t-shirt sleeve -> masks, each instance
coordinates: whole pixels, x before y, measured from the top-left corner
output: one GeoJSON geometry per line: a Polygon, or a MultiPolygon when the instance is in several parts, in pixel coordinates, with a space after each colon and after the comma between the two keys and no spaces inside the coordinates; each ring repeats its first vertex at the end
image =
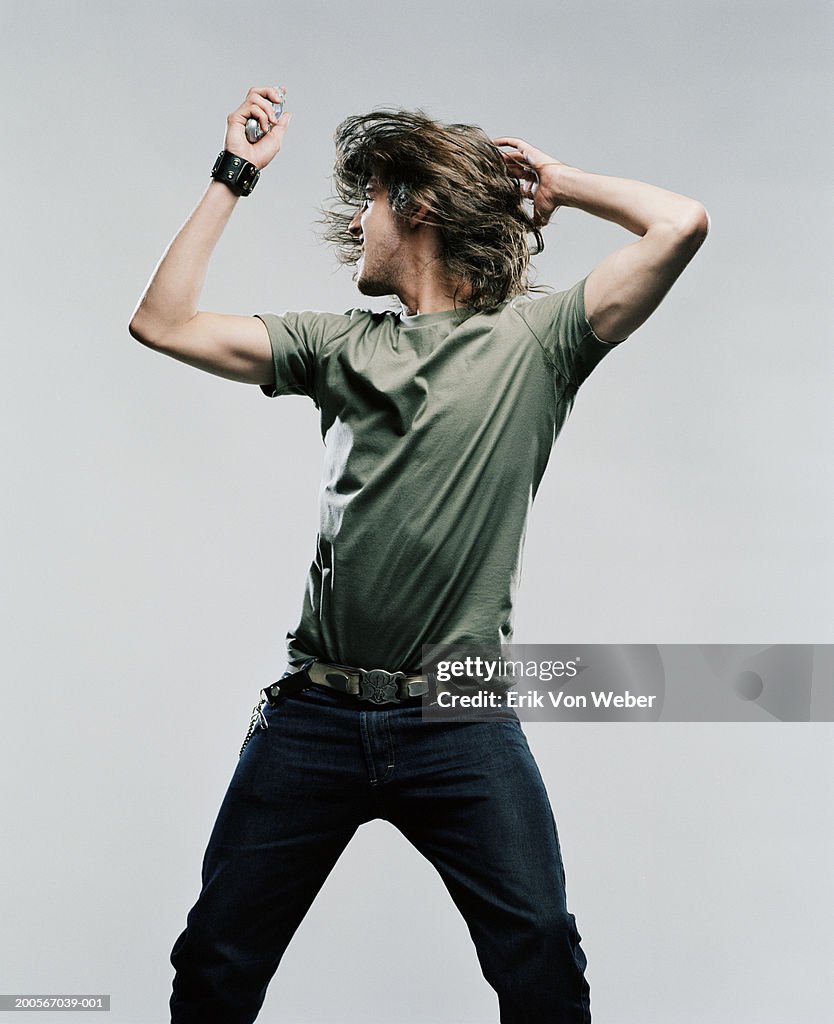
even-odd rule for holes
{"type": "Polygon", "coordinates": [[[586,316],[584,298],[585,278],[568,289],[561,292],[519,303],[516,308],[539,343],[552,367],[571,387],[578,388],[602,359],[620,343],[607,343],[596,336],[586,316]]]}
{"type": "Polygon", "coordinates": [[[309,311],[290,312],[280,315],[269,313],[256,314],[266,326],[272,349],[275,378],[275,385],[260,385],[262,392],[269,398],[290,394],[307,395],[318,405],[316,390],[317,372],[323,350],[329,339],[339,336],[349,322],[349,316],[309,311]]]}

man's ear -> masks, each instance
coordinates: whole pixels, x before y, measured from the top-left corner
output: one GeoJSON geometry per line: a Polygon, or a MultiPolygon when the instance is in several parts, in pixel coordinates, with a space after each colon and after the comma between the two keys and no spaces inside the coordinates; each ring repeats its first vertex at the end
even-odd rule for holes
{"type": "Polygon", "coordinates": [[[409,223],[410,227],[415,228],[422,226],[430,211],[426,205],[421,205],[417,211],[409,217],[409,223]]]}

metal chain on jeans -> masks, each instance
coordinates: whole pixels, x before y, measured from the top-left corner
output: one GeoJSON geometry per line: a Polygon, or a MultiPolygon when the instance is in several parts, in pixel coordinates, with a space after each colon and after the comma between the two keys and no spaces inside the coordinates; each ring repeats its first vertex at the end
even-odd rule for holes
{"type": "Polygon", "coordinates": [[[239,757],[241,757],[254,732],[256,727],[263,729],[268,729],[268,723],[263,713],[263,708],[267,701],[267,697],[262,695],[259,701],[253,709],[247,734],[240,750],[239,757]]]}

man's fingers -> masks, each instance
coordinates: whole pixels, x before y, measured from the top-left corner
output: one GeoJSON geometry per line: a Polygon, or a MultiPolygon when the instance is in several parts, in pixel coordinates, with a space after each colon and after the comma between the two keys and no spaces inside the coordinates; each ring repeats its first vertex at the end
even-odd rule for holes
{"type": "Polygon", "coordinates": [[[271,105],[260,97],[257,97],[242,108],[242,117],[247,121],[250,117],[254,118],[258,121],[263,132],[267,133],[270,129],[274,120],[274,114],[271,105]]]}
{"type": "Polygon", "coordinates": [[[521,167],[519,168],[530,173],[535,173],[533,165],[523,157],[506,157],[504,160],[504,164],[508,167],[521,167]]]}
{"type": "Polygon", "coordinates": [[[538,174],[534,167],[526,161],[519,155],[517,156],[505,154],[505,167],[509,176],[527,178],[538,181],[538,174]]]}
{"type": "Polygon", "coordinates": [[[515,175],[520,172],[526,175],[537,176],[537,169],[538,163],[534,163],[530,158],[529,154],[526,154],[520,151],[513,151],[509,152],[501,152],[509,174],[515,175]]]}
{"type": "Polygon", "coordinates": [[[501,155],[505,161],[512,160],[523,163],[528,163],[528,158],[523,151],[516,150],[509,151],[501,151],[501,155]]]}
{"type": "Polygon", "coordinates": [[[281,86],[280,88],[272,87],[267,87],[261,90],[256,90],[267,98],[270,102],[279,103],[285,100],[287,91],[285,86],[281,86]]]}
{"type": "MultiPolygon", "coordinates": [[[[512,138],[493,140],[497,146],[512,147],[514,151],[522,155],[526,159],[533,157],[541,158],[545,155],[524,140],[512,138]]],[[[506,156],[506,153],[501,154],[506,156]]]]}
{"type": "Polygon", "coordinates": [[[492,140],[494,144],[515,147],[509,151],[501,151],[501,155],[505,158],[510,158],[533,167],[546,166],[548,162],[559,163],[543,152],[530,145],[525,140],[507,137],[492,140]]]}
{"type": "Polygon", "coordinates": [[[529,148],[529,144],[520,139],[511,137],[502,137],[500,138],[496,138],[492,140],[496,146],[511,145],[518,149],[525,149],[529,148]]]}
{"type": "Polygon", "coordinates": [[[257,118],[261,123],[262,128],[266,128],[260,115],[261,110],[270,125],[276,123],[278,119],[275,115],[272,103],[286,104],[286,88],[260,87],[253,87],[248,92],[245,100],[234,114],[241,115],[246,118],[253,117],[257,118]]]}
{"type": "Polygon", "coordinates": [[[282,98],[282,93],[286,94],[286,88],[283,86],[279,88],[267,86],[261,87],[253,87],[248,90],[247,97],[247,101],[257,97],[263,97],[272,102],[280,102],[282,98]]]}

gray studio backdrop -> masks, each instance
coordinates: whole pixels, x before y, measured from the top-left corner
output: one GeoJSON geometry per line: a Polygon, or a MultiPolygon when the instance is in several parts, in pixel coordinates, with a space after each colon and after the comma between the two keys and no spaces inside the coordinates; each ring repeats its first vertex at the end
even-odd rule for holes
{"type": "MultiPolygon", "coordinates": [[[[361,296],[314,233],[315,206],[328,194],[333,130],[344,116],[392,103],[519,137],[580,168],[649,181],[703,200],[713,219],[709,240],[650,322],[597,369],[582,390],[539,493],[528,536],[516,640],[527,643],[831,643],[832,637],[831,321],[830,108],[831,8],[826,2],[581,2],[376,4],[3,2],[2,391],[4,509],[0,993],[111,993],[113,1024],[166,1021],[170,948],[198,891],[201,856],[260,688],[282,672],[284,633],[296,623],[315,536],[321,445],[314,406],[300,397],[268,401],[257,388],[221,380],[145,350],[126,334],[131,310],[163,249],[199,198],[223,138],[225,117],[252,84],[287,84],[294,119],[282,153],[236,212],[210,270],[203,307],[228,312],[387,307],[361,296]]],[[[763,714],[761,724],[526,724],[554,805],[567,869],[569,898],[588,956],[594,1020],[608,1024],[823,1024],[832,1004],[832,725],[776,722],[763,714]]],[[[262,1014],[263,1021],[473,1024],[498,1020],[496,1000],[482,979],[466,929],[430,866],[386,823],[372,822],[350,844],[286,954],[262,1014]]],[[[537,280],[567,288],[630,236],[620,228],[565,209],[547,230],[537,280]]]]}

